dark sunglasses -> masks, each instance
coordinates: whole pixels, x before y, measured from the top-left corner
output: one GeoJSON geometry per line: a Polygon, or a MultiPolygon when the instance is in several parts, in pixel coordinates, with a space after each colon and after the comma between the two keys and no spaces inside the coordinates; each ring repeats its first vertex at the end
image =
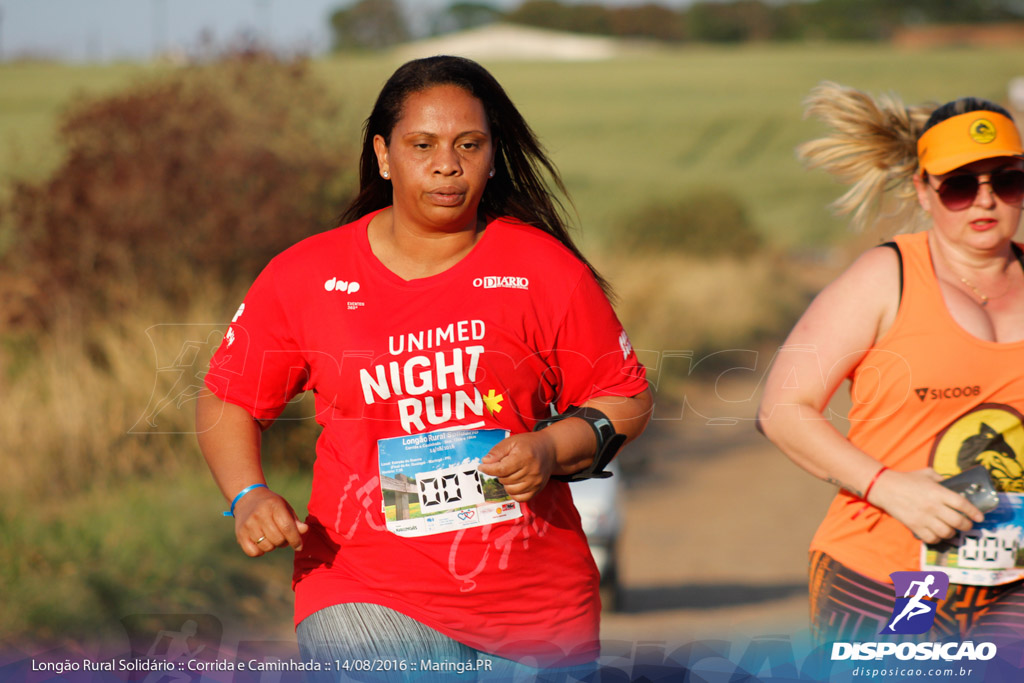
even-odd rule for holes
{"type": "Polygon", "coordinates": [[[961,211],[971,206],[974,202],[981,184],[989,184],[992,190],[1005,204],[1019,204],[1024,198],[1024,171],[1016,169],[1005,169],[990,173],[988,181],[979,181],[976,174],[960,174],[951,176],[943,180],[935,189],[943,206],[952,211],[961,211]]]}

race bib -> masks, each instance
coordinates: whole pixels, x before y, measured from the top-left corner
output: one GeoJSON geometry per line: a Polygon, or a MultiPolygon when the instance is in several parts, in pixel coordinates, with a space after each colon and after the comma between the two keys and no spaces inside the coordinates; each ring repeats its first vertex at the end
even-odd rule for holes
{"type": "Polygon", "coordinates": [[[477,467],[490,449],[509,435],[506,430],[486,429],[482,430],[447,430],[378,440],[378,452],[383,511],[388,530],[400,536],[413,537],[449,532],[522,517],[519,504],[510,497],[496,478],[482,474],[477,467]]]}
{"type": "Polygon", "coordinates": [[[998,493],[999,505],[985,515],[985,521],[965,532],[961,531],[950,541],[937,544],[922,544],[921,565],[922,570],[941,570],[948,574],[951,582],[970,585],[1001,585],[1024,577],[1024,495],[1017,493],[998,493]]]}

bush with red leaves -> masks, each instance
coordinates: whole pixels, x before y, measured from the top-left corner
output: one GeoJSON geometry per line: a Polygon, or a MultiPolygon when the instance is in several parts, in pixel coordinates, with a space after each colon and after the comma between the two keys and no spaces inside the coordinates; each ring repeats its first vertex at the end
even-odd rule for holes
{"type": "Polygon", "coordinates": [[[347,139],[337,127],[339,104],[329,96],[327,87],[312,78],[305,63],[252,54],[227,58],[210,65],[189,67],[115,95],[77,105],[65,115],[60,132],[67,151],[65,160],[45,183],[17,183],[3,212],[5,223],[13,228],[13,243],[0,257],[0,326],[49,329],[60,310],[89,311],[88,316],[106,318],[142,301],[141,294],[162,296],[175,310],[188,304],[201,282],[231,286],[250,281],[273,255],[307,235],[329,228],[354,191],[358,140],[347,139]]]}

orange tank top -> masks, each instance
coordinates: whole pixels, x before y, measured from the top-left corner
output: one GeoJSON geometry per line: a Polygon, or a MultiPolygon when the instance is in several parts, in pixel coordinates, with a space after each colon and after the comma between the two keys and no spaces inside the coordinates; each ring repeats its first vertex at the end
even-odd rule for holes
{"type": "MultiPolygon", "coordinates": [[[[998,490],[1024,492],[1024,417],[1024,341],[999,343],[978,339],[959,326],[948,311],[932,266],[926,232],[896,236],[903,266],[903,289],[897,316],[888,332],[870,349],[849,377],[852,403],[848,438],[853,444],[894,471],[910,471],[930,466],[946,477],[980,463],[988,467],[998,490]]],[[[840,489],[812,541],[811,549],[822,551],[849,568],[880,582],[890,582],[890,572],[920,570],[921,544],[905,526],[881,510],[840,489]]]]}

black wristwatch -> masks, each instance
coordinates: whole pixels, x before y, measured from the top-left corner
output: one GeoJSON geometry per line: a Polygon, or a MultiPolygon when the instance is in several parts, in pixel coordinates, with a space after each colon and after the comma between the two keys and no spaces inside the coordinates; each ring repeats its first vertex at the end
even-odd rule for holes
{"type": "Polygon", "coordinates": [[[626,439],[625,435],[617,433],[611,420],[601,411],[595,408],[570,406],[564,413],[540,420],[536,424],[533,431],[538,431],[564,419],[576,417],[585,420],[594,431],[597,441],[597,446],[592,464],[583,470],[567,475],[552,475],[552,479],[571,482],[595,478],[604,478],[611,477],[613,473],[604,471],[626,439]]]}

